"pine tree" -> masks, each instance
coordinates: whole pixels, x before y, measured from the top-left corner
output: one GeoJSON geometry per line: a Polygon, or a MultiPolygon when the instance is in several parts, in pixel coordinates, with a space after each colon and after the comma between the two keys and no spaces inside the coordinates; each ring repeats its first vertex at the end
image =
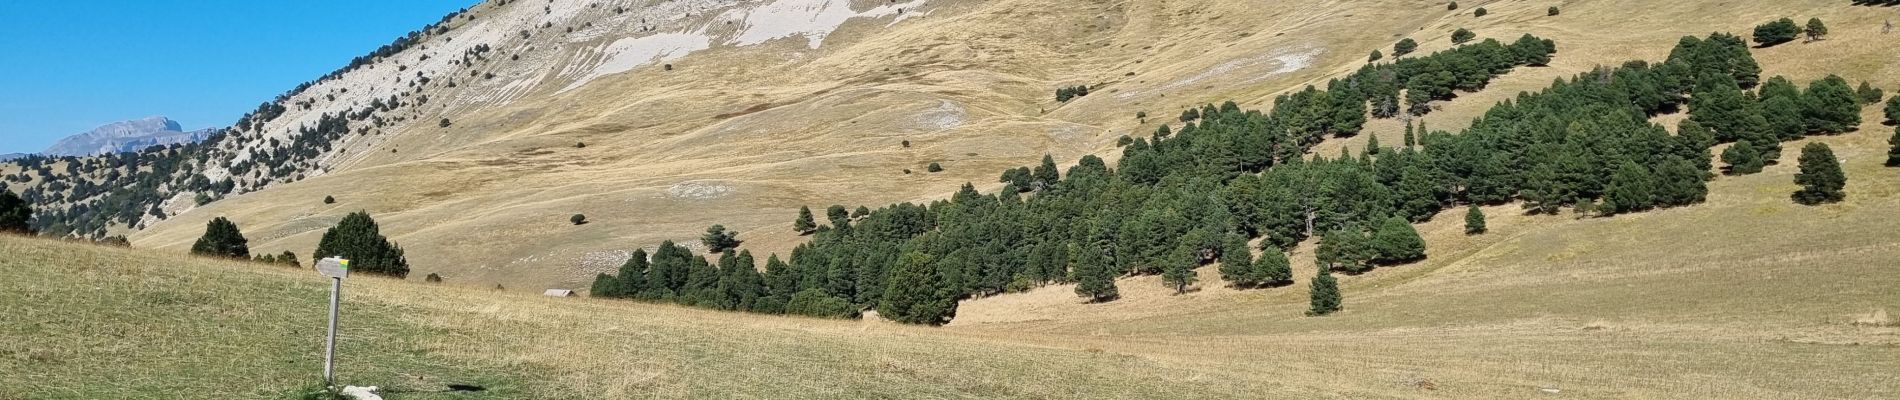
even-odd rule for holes
{"type": "Polygon", "coordinates": [[[1073,267],[1074,281],[1078,282],[1075,290],[1077,295],[1086,298],[1090,302],[1109,301],[1119,297],[1118,291],[1114,279],[1117,274],[1104,253],[1100,249],[1087,245],[1071,245],[1070,250],[1073,267]]]}
{"type": "Polygon", "coordinates": [[[937,325],[948,323],[956,314],[958,293],[952,288],[946,287],[941,276],[934,268],[931,256],[918,252],[909,252],[901,256],[891,271],[889,279],[899,284],[886,285],[878,310],[880,317],[903,323],[937,325]]]}
{"type": "Polygon", "coordinates": [[[1711,152],[1712,147],[1717,143],[1713,132],[1707,128],[1691,120],[1685,120],[1679,124],[1677,136],[1682,143],[1680,156],[1689,161],[1700,171],[1709,171],[1713,166],[1713,156],[1711,152]]]}
{"type": "Polygon", "coordinates": [[[1762,103],[1763,118],[1768,122],[1769,128],[1777,139],[1785,141],[1798,139],[1805,135],[1809,128],[1799,99],[1783,97],[1766,98],[1762,103]]]}
{"type": "Polygon", "coordinates": [[[1552,6],[1547,9],[1547,16],[1559,16],[1561,12],[1558,6],[1552,6]]]}
{"type": "Polygon", "coordinates": [[[302,267],[299,259],[294,252],[286,250],[277,257],[277,262],[293,267],[302,267]]]}
{"type": "Polygon", "coordinates": [[[1900,125],[1900,96],[1895,96],[1887,101],[1883,111],[1888,123],[1893,124],[1900,125]]]}
{"type": "Polygon", "coordinates": [[[622,286],[614,276],[603,273],[598,273],[591,286],[589,294],[591,297],[608,298],[614,298],[623,297],[622,286]]]}
{"type": "Polygon", "coordinates": [[[1368,57],[1368,62],[1377,62],[1383,58],[1383,53],[1376,49],[1372,50],[1368,57]]]}
{"type": "Polygon", "coordinates": [[[722,225],[716,224],[707,228],[706,232],[702,235],[701,240],[702,244],[707,248],[707,253],[719,253],[735,248],[740,245],[741,241],[737,239],[738,231],[729,231],[722,225]]]}
{"type": "Polygon", "coordinates": [[[1322,268],[1312,282],[1310,290],[1310,308],[1306,315],[1311,316],[1322,316],[1336,312],[1342,308],[1341,295],[1336,280],[1332,275],[1322,268]]]}
{"type": "Polygon", "coordinates": [[[1475,9],[1473,13],[1474,17],[1483,17],[1488,15],[1488,11],[1485,7],[1480,7],[1475,9]]]}
{"type": "Polygon", "coordinates": [[[312,257],[316,259],[331,257],[339,257],[351,260],[351,271],[375,274],[391,275],[400,278],[405,277],[410,270],[401,247],[388,241],[380,232],[380,228],[367,212],[359,211],[347,215],[335,226],[326,231],[312,257]]]}
{"type": "Polygon", "coordinates": [[[1259,285],[1284,285],[1292,282],[1292,273],[1288,257],[1279,247],[1268,245],[1263,247],[1261,256],[1255,260],[1253,267],[1253,276],[1250,280],[1259,285]]]}
{"type": "Polygon", "coordinates": [[[205,256],[243,259],[250,258],[247,239],[242,235],[237,225],[223,217],[218,217],[208,222],[205,232],[196,242],[191,249],[191,254],[205,256]]]}
{"type": "Polygon", "coordinates": [[[808,206],[801,206],[798,217],[794,222],[794,230],[802,235],[809,234],[816,231],[817,227],[813,213],[808,206]]]}
{"type": "Polygon", "coordinates": [[[1776,21],[1756,26],[1753,32],[1754,41],[1762,47],[1766,47],[1794,40],[1801,32],[1801,28],[1791,19],[1783,18],[1776,21]]]}
{"type": "Polygon", "coordinates": [[[1856,90],[1856,94],[1860,99],[1863,104],[1875,104],[1880,102],[1885,96],[1884,91],[1868,82],[1864,80],[1856,90]]]}
{"type": "Polygon", "coordinates": [[[1037,189],[1042,189],[1052,187],[1060,182],[1060,173],[1057,168],[1058,168],[1050,154],[1045,153],[1040,163],[1032,172],[1033,183],[1035,184],[1037,189]]]}
{"type": "Polygon", "coordinates": [[[1451,1],[1453,2],[1449,2],[1447,6],[1447,10],[1456,10],[1460,7],[1456,1],[1451,1]]]}
{"type": "Polygon", "coordinates": [[[628,259],[619,268],[615,277],[615,282],[621,287],[612,293],[627,297],[644,297],[642,292],[648,288],[647,271],[650,266],[649,254],[643,249],[634,249],[628,259]]]}
{"type": "Polygon", "coordinates": [[[1625,161],[1613,175],[1608,185],[1605,189],[1605,202],[1602,209],[1609,213],[1625,213],[1645,210],[1651,208],[1655,202],[1655,184],[1651,172],[1646,168],[1633,162],[1625,161]]]}
{"type": "Polygon", "coordinates": [[[1804,32],[1810,42],[1815,41],[1823,40],[1828,33],[1828,30],[1824,23],[1818,18],[1811,18],[1807,23],[1804,32]]]}
{"type": "Polygon", "coordinates": [[[1402,57],[1416,51],[1417,46],[1417,42],[1410,38],[1404,38],[1394,44],[1393,53],[1393,57],[1402,57]]]}
{"type": "Polygon", "coordinates": [[[333,196],[326,195],[322,202],[325,204],[334,204],[336,200],[335,200],[333,196]]]}
{"type": "Polygon", "coordinates": [[[1186,292],[1187,287],[1194,284],[1198,279],[1194,267],[1198,264],[1198,260],[1193,249],[1187,243],[1179,246],[1165,256],[1162,277],[1163,282],[1175,290],[1175,294],[1181,294],[1186,292]]]}
{"type": "Polygon", "coordinates": [[[1757,173],[1763,169],[1765,161],[1761,155],[1761,151],[1756,149],[1750,141],[1742,139],[1723,151],[1721,160],[1728,165],[1726,173],[1732,175],[1743,175],[1757,173]]]}
{"type": "Polygon", "coordinates": [[[1707,194],[1706,179],[1706,169],[1699,169],[1690,162],[1679,157],[1669,156],[1653,170],[1656,184],[1655,203],[1662,206],[1679,206],[1699,203],[1705,200],[1707,194]]]}
{"type": "Polygon", "coordinates": [[[1890,150],[1885,165],[1889,167],[1893,167],[1900,166],[1900,126],[1896,126],[1894,134],[1889,138],[1890,150]]]}
{"type": "Polygon", "coordinates": [[[1475,33],[1465,28],[1460,28],[1452,32],[1451,39],[1454,44],[1463,44],[1471,41],[1476,37],[1475,33]]]}
{"type": "Polygon", "coordinates": [[[1766,119],[1762,120],[1762,125],[1758,127],[1750,117],[1760,117],[1759,106],[1746,98],[1734,79],[1726,75],[1709,75],[1704,77],[1696,87],[1694,94],[1689,103],[1690,120],[1714,131],[1718,141],[1728,142],[1757,137],[1767,134],[1766,119]]]}
{"type": "Polygon", "coordinates": [[[1237,234],[1229,234],[1224,242],[1219,255],[1221,264],[1219,270],[1224,280],[1234,285],[1243,287],[1255,284],[1252,255],[1248,249],[1247,237],[1237,234]]]}
{"type": "Polygon", "coordinates": [[[34,233],[30,224],[33,212],[30,204],[10,191],[0,187],[0,233],[8,233],[26,235],[30,235],[34,233]]]}
{"type": "Polygon", "coordinates": [[[1377,254],[1375,261],[1386,264],[1394,264],[1415,261],[1426,257],[1425,250],[1426,244],[1411,224],[1405,218],[1395,216],[1386,219],[1374,233],[1371,239],[1371,244],[1377,254]]]}
{"type": "Polygon", "coordinates": [[[1803,147],[1799,161],[1800,172],[1795,175],[1794,181],[1803,187],[1791,196],[1798,203],[1806,205],[1815,205],[1842,201],[1845,197],[1844,190],[1846,178],[1835,155],[1825,143],[1812,142],[1803,147]]]}
{"type": "Polygon", "coordinates": [[[1475,204],[1468,207],[1465,217],[1465,233],[1468,235],[1482,234],[1487,232],[1485,217],[1479,207],[1475,204]]]}
{"type": "Polygon", "coordinates": [[[1822,79],[1812,82],[1803,98],[1804,113],[1809,130],[1830,133],[1843,133],[1861,124],[1860,115],[1862,103],[1844,79],[1835,75],[1830,75],[1822,79]]]}
{"type": "Polygon", "coordinates": [[[1376,251],[1371,249],[1363,233],[1356,227],[1346,227],[1332,230],[1321,237],[1316,253],[1322,269],[1337,269],[1351,273],[1361,273],[1371,268],[1370,262],[1376,255],[1376,251]]]}

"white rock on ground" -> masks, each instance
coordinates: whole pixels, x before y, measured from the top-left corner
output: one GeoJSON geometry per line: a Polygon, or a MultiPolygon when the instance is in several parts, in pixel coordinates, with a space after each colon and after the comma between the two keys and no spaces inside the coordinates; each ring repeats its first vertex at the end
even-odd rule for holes
{"type": "Polygon", "coordinates": [[[375,386],[364,387],[354,386],[347,386],[340,392],[345,396],[359,400],[383,400],[377,393],[380,389],[375,386]]]}

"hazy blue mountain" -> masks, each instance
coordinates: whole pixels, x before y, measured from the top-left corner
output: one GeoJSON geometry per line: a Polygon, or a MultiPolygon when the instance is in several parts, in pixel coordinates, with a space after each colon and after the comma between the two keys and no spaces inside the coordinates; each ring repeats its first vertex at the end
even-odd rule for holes
{"type": "Polygon", "coordinates": [[[40,154],[52,156],[82,156],[116,152],[131,152],[155,145],[165,145],[196,142],[204,139],[212,133],[214,129],[204,129],[185,132],[177,122],[162,116],[154,116],[145,118],[107,124],[86,132],[67,137],[57,142],[40,154]]]}

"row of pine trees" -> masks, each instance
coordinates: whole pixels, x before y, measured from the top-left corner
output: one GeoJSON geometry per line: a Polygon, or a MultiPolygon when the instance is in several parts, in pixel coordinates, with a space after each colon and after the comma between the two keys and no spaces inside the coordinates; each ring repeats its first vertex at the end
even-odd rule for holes
{"type": "MultiPolygon", "coordinates": [[[[758,278],[749,253],[725,251],[716,267],[667,242],[649,263],[641,251],[617,274],[597,277],[596,293],[751,311],[849,317],[871,308],[887,319],[937,325],[954,319],[956,300],[1069,281],[1089,302],[1117,299],[1116,276],[1157,275],[1172,289],[1185,292],[1197,283],[1194,268],[1218,262],[1222,280],[1238,288],[1271,288],[1293,283],[1285,250],[1317,235],[1313,314],[1326,314],[1341,307],[1334,272],[1356,274],[1425,258],[1425,244],[1411,224],[1434,218],[1447,208],[1464,206],[1468,234],[1486,231],[1478,206],[1520,201],[1529,213],[1555,213],[1567,207],[1588,215],[1610,215],[1700,203],[1715,169],[1712,147],[1734,141],[1727,152],[1773,161],[1783,140],[1851,130],[1867,97],[1836,76],[1816,81],[1803,90],[1778,77],[1764,82],[1744,40],[1717,33],[1705,38],[1685,37],[1664,63],[1632,62],[1556,81],[1547,89],[1501,102],[1459,135],[1408,124],[1403,143],[1388,148],[1371,139],[1363,150],[1330,157],[1308,155],[1308,149],[1327,136],[1354,136],[1367,117],[1396,117],[1399,96],[1416,102],[1405,111],[1424,115],[1433,99],[1449,98],[1454,90],[1476,90],[1511,67],[1546,63],[1555,44],[1529,36],[1510,47],[1491,41],[1388,64],[1375,64],[1327,86],[1280,96],[1271,112],[1244,111],[1231,102],[1184,111],[1180,128],[1162,126],[1152,137],[1127,139],[1118,169],[1091,155],[1062,171],[1049,156],[1038,165],[1004,171],[1001,191],[983,195],[967,184],[951,198],[926,204],[904,203],[847,213],[843,206],[831,206],[822,225],[808,208],[802,209],[793,229],[814,237],[783,262],[774,254],[758,278]],[[1685,108],[1690,116],[1675,135],[1649,118],[1685,108]]],[[[1753,173],[1752,163],[1729,163],[1729,173],[1753,173]]]]}

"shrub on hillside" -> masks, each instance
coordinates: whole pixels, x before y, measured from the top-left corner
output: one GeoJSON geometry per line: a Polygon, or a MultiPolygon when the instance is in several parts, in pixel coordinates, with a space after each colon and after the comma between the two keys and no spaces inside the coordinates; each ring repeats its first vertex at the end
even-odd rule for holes
{"type": "Polygon", "coordinates": [[[217,217],[207,223],[205,232],[194,244],[191,250],[191,254],[205,256],[243,259],[250,258],[247,239],[243,236],[236,225],[224,217],[217,217]]]}
{"type": "Polygon", "coordinates": [[[926,170],[933,173],[940,172],[944,170],[940,163],[936,162],[932,162],[926,166],[926,170]]]}
{"type": "Polygon", "coordinates": [[[1404,38],[1394,44],[1393,53],[1393,57],[1400,57],[1416,51],[1417,45],[1416,41],[1410,38],[1404,38]]]}
{"type": "Polygon", "coordinates": [[[367,212],[359,211],[347,215],[335,226],[325,232],[312,256],[315,259],[338,257],[350,260],[350,269],[355,272],[386,275],[402,278],[410,271],[402,248],[391,242],[380,233],[380,228],[367,212]]]}
{"type": "Polygon", "coordinates": [[[1459,28],[1452,33],[1451,40],[1454,44],[1463,44],[1471,41],[1476,37],[1475,33],[1465,28],[1459,28]]]}
{"type": "Polygon", "coordinates": [[[581,225],[585,224],[589,222],[587,218],[584,214],[573,214],[569,220],[571,224],[576,225],[581,225]]]}
{"type": "Polygon", "coordinates": [[[30,223],[32,219],[33,211],[30,204],[20,197],[7,190],[0,190],[0,233],[9,233],[30,235],[34,233],[30,223]]]}
{"type": "Polygon", "coordinates": [[[1803,31],[1792,19],[1782,17],[1782,19],[1756,26],[1753,31],[1753,38],[1759,47],[1767,47],[1792,41],[1803,31]]]}

